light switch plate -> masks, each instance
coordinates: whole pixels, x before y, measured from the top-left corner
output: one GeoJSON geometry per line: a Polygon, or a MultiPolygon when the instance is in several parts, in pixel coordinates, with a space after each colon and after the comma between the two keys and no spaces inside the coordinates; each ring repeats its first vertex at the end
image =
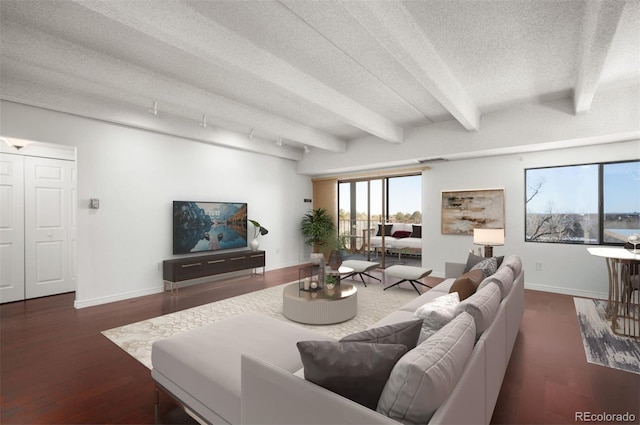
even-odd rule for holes
{"type": "Polygon", "coordinates": [[[99,199],[95,198],[91,198],[90,201],[90,208],[93,209],[99,209],[100,204],[99,199]]]}

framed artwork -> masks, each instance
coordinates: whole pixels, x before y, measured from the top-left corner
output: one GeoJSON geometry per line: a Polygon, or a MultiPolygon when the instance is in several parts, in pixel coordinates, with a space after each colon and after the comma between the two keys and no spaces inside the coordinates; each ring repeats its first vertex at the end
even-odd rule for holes
{"type": "Polygon", "coordinates": [[[504,213],[504,189],[488,189],[484,190],[442,191],[441,234],[473,235],[473,228],[504,228],[505,224],[504,213]]]}

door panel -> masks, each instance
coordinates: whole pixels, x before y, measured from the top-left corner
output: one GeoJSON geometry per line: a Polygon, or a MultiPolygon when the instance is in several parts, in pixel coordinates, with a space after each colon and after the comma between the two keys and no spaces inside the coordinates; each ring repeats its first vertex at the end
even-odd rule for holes
{"type": "Polygon", "coordinates": [[[15,301],[24,299],[24,188],[23,184],[24,160],[23,156],[0,153],[0,303],[15,301]]]}
{"type": "Polygon", "coordinates": [[[69,260],[70,230],[72,223],[71,205],[74,162],[52,159],[28,157],[25,161],[25,262],[26,266],[25,279],[26,298],[31,298],[73,291],[75,287],[72,270],[72,261],[69,260]]]}

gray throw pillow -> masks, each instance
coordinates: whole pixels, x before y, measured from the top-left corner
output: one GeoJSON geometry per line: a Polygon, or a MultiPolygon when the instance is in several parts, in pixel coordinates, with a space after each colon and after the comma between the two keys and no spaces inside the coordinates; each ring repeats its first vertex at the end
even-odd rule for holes
{"type": "MultiPolygon", "coordinates": [[[[469,272],[475,265],[487,259],[487,257],[478,256],[472,253],[469,253],[465,267],[464,272],[465,273],[469,272]]],[[[491,258],[495,258],[497,266],[496,268],[500,266],[504,260],[504,256],[499,256],[497,257],[489,257],[491,258]]]]}
{"type": "Polygon", "coordinates": [[[417,343],[423,323],[423,319],[418,319],[379,327],[366,330],[349,335],[341,339],[340,342],[361,342],[387,344],[401,344],[406,346],[408,350],[413,349],[417,343]]]}
{"type": "Polygon", "coordinates": [[[477,270],[481,270],[484,278],[486,278],[494,274],[497,270],[497,260],[494,256],[481,261],[472,267],[470,271],[477,270]]]}
{"type": "Polygon", "coordinates": [[[394,366],[407,351],[407,347],[401,344],[376,344],[356,342],[302,341],[297,343],[304,369],[305,379],[371,409],[375,410],[384,387],[394,366]]]}

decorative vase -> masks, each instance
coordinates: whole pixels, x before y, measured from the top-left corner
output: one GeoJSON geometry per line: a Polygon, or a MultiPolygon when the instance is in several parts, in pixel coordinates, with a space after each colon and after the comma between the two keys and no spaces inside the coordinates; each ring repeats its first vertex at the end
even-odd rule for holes
{"type": "Polygon", "coordinates": [[[257,250],[259,246],[259,242],[257,238],[254,238],[250,243],[250,247],[252,251],[256,251],[257,250]]]}
{"type": "Polygon", "coordinates": [[[338,250],[332,250],[330,254],[328,263],[332,270],[338,270],[342,263],[342,259],[338,250]]]}

